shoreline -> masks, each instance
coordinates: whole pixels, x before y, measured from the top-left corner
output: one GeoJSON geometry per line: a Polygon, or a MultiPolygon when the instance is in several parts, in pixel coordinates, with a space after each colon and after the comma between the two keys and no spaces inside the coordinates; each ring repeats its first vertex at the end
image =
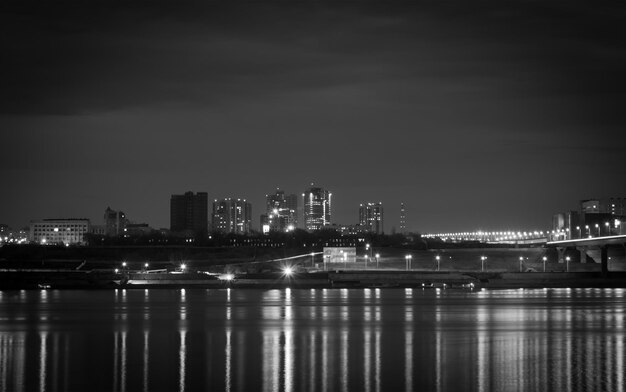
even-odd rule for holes
{"type": "Polygon", "coordinates": [[[153,273],[137,272],[117,273],[98,271],[60,270],[2,270],[0,274],[0,290],[43,289],[154,289],[198,288],[207,289],[279,289],[290,288],[299,289],[372,288],[434,288],[470,290],[475,289],[556,288],[626,288],[626,272],[611,272],[606,275],[595,272],[544,272],[464,271],[416,271],[384,270],[314,271],[294,272],[290,277],[281,272],[233,275],[230,281],[216,275],[190,272],[186,273],[153,273]]]}

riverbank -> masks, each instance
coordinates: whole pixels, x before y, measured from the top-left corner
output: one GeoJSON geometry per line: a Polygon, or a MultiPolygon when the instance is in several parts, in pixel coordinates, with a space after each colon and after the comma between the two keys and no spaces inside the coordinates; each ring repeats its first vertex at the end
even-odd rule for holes
{"type": "Polygon", "coordinates": [[[53,270],[1,270],[0,275],[0,290],[21,289],[73,289],[150,288],[282,288],[399,288],[408,287],[417,288],[500,289],[523,288],[562,288],[566,287],[575,288],[602,287],[626,288],[626,272],[612,272],[605,276],[596,272],[557,272],[535,273],[462,271],[438,271],[365,270],[333,271],[306,270],[289,274],[281,272],[272,272],[253,274],[216,275],[202,272],[172,273],[165,272],[159,273],[136,272],[116,273],[105,271],[53,270]]]}

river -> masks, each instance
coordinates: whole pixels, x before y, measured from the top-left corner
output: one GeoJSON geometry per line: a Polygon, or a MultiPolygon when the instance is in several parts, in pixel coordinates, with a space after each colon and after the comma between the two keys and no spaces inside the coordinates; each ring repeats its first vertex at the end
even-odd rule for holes
{"type": "Polygon", "coordinates": [[[428,289],[285,289],[279,290],[217,289],[120,289],[116,290],[44,290],[0,291],[0,391],[368,391],[623,391],[625,387],[625,289],[560,289],[471,291],[428,289]]]}

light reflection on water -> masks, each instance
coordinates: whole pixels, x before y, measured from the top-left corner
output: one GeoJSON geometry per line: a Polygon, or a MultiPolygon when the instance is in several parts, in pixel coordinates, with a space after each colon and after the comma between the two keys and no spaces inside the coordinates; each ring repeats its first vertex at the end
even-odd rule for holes
{"type": "Polygon", "coordinates": [[[361,391],[372,392],[404,390],[527,391],[541,390],[570,391],[591,389],[624,392],[625,291],[621,289],[556,289],[465,292],[449,290],[396,289],[250,290],[141,290],[88,291],[0,291],[0,392],[13,391],[100,390],[104,391],[205,390],[244,391],[361,391]]]}

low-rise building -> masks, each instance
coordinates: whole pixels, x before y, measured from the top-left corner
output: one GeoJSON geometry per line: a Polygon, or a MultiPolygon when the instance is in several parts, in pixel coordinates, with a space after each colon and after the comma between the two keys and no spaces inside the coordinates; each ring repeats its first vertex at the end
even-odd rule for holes
{"type": "Polygon", "coordinates": [[[47,219],[31,221],[29,238],[31,242],[39,244],[52,244],[54,245],[63,244],[67,246],[77,244],[86,244],[86,240],[85,235],[90,232],[90,223],[89,219],[79,219],[70,218],[66,219],[47,219]]]}

